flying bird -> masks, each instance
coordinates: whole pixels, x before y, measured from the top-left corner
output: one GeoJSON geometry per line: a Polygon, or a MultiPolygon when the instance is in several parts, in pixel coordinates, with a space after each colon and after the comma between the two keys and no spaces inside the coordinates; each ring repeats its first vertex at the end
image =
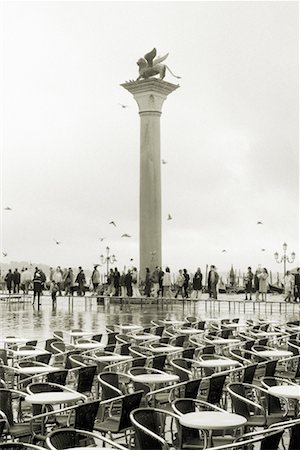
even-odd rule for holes
{"type": "Polygon", "coordinates": [[[12,208],[8,206],[4,208],[4,210],[9,211],[13,210],[12,209],[12,208]]]}
{"type": "Polygon", "coordinates": [[[130,258],[130,261],[133,261],[134,259],[135,258],[130,258]]]}
{"type": "Polygon", "coordinates": [[[116,227],[116,225],[114,221],[112,221],[110,222],[108,223],[112,225],[115,227],[116,227]]]}
{"type": "Polygon", "coordinates": [[[162,164],[165,164],[163,165],[167,164],[167,161],[163,159],[162,160],[162,164]]]}
{"type": "Polygon", "coordinates": [[[7,255],[7,253],[3,252],[2,253],[3,257],[6,257],[7,255]]]}
{"type": "Polygon", "coordinates": [[[257,225],[260,225],[264,223],[260,221],[257,221],[257,225]]]}
{"type": "Polygon", "coordinates": [[[120,104],[119,102],[119,106],[120,105],[122,109],[128,108],[128,105],[124,104],[120,104]]]}
{"type": "Polygon", "coordinates": [[[60,245],[61,243],[61,242],[55,239],[54,240],[56,244],[56,245],[60,245]]]}
{"type": "Polygon", "coordinates": [[[265,250],[267,250],[263,248],[263,249],[260,250],[264,252],[265,250]]]}
{"type": "Polygon", "coordinates": [[[130,238],[131,236],[126,233],[125,233],[123,234],[122,234],[121,238],[124,237],[130,238]]]}
{"type": "Polygon", "coordinates": [[[222,252],[227,252],[227,250],[225,249],[223,249],[222,252]]]}
{"type": "Polygon", "coordinates": [[[105,238],[106,237],[101,237],[98,239],[102,242],[105,238]]]}
{"type": "Polygon", "coordinates": [[[172,217],[169,213],[167,219],[168,220],[172,220],[172,217]]]}

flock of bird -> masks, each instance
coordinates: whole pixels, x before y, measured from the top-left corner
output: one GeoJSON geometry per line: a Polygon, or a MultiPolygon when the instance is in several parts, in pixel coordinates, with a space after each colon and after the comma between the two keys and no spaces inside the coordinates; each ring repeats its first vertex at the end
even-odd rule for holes
{"type": "MultiPolygon", "coordinates": [[[[123,233],[120,238],[131,238],[132,236],[127,233],[123,233]]],[[[111,225],[117,229],[117,225],[115,221],[111,220],[108,225],[111,225]]],[[[53,239],[56,245],[59,245],[63,243],[55,238],[53,239]]],[[[9,205],[4,208],[5,211],[12,211],[12,209],[9,205]]],[[[172,214],[168,214],[167,218],[167,222],[173,219],[171,215],[172,214]]],[[[7,257],[9,253],[5,252],[1,252],[3,257],[7,257]]],[[[256,225],[263,225],[263,221],[257,221],[256,225]]],[[[104,237],[97,238],[102,242],[107,238],[104,237]]],[[[226,249],[222,249],[220,253],[226,253],[227,251],[226,249]]],[[[267,250],[263,247],[260,251],[264,252],[267,250]]],[[[164,160],[162,160],[162,163],[164,164],[168,163],[164,160]]],[[[121,105],[123,108],[127,107],[127,105],[121,105]]],[[[133,261],[133,258],[131,258],[130,261],[133,261]]]]}

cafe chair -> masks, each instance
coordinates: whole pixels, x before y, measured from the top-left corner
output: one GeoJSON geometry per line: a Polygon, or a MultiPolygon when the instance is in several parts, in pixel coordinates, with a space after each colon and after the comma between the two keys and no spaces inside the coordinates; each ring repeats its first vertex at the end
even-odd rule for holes
{"type": "Polygon", "coordinates": [[[135,409],[139,408],[143,394],[142,390],[111,399],[100,402],[100,406],[109,409],[103,416],[104,420],[100,421],[96,420],[94,426],[94,430],[103,434],[109,434],[110,436],[121,433],[125,435],[125,439],[127,444],[130,442],[132,429],[132,424],[130,418],[130,413],[135,409]],[[116,401],[118,405],[118,409],[114,409],[113,405],[116,401]]]}
{"type": "Polygon", "coordinates": [[[70,448],[83,447],[96,447],[101,448],[107,445],[108,448],[123,450],[127,448],[106,437],[90,432],[76,429],[68,428],[63,428],[56,430],[52,431],[46,438],[46,444],[49,450],[62,450],[70,448]]]}
{"type": "Polygon", "coordinates": [[[267,390],[251,384],[241,383],[232,383],[226,386],[232,401],[232,405],[234,412],[243,416],[247,419],[246,427],[265,427],[277,422],[279,422],[286,419],[288,414],[288,403],[286,399],[280,396],[280,411],[275,406],[273,410],[273,405],[277,405],[276,400],[269,397],[274,397],[267,390]]]}
{"type": "Polygon", "coordinates": [[[178,416],[171,412],[157,408],[139,408],[131,412],[130,417],[135,433],[135,450],[168,450],[172,448],[178,448],[177,444],[178,440],[178,416]],[[168,425],[170,426],[170,430],[166,430],[168,425]],[[167,436],[170,435],[169,441],[168,443],[167,436]]]}
{"type": "MultiPolygon", "coordinates": [[[[25,439],[29,440],[31,437],[31,429],[30,422],[23,420],[21,408],[22,402],[26,395],[26,393],[11,389],[2,388],[0,391],[0,418],[5,421],[5,426],[3,430],[3,435],[6,437],[10,437],[12,440],[17,439],[25,439]],[[17,411],[17,419],[15,419],[15,411],[17,411]]],[[[40,429],[40,424],[36,424],[35,430],[37,433],[40,429]]],[[[3,428],[3,421],[2,426],[3,428]]]]}
{"type": "MultiPolygon", "coordinates": [[[[202,449],[207,447],[207,434],[203,431],[186,427],[179,424],[179,432],[178,436],[179,440],[179,449],[202,449]]],[[[212,411],[227,412],[220,408],[207,402],[199,400],[187,398],[180,399],[177,399],[172,402],[172,408],[175,414],[179,416],[189,413],[199,411],[212,411]]],[[[233,430],[216,430],[212,432],[212,436],[214,444],[219,443],[219,444],[223,443],[224,444],[232,442],[234,439],[233,430]]]]}

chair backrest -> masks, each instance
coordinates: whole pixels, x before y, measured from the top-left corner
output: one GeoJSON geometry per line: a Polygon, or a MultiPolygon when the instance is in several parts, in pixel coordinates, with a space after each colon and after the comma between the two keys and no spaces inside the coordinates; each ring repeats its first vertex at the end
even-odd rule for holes
{"type": "Polygon", "coordinates": [[[238,384],[230,384],[227,388],[230,394],[231,399],[234,412],[247,418],[247,420],[250,416],[250,411],[248,406],[246,402],[243,401],[243,398],[238,398],[241,397],[245,397],[246,393],[245,391],[245,387],[241,384],[236,383],[238,384]]]}
{"type": "Polygon", "coordinates": [[[196,399],[198,395],[199,388],[201,381],[201,379],[197,378],[199,379],[193,379],[186,382],[184,388],[184,397],[187,398],[196,399]]]}
{"type": "MultiPolygon", "coordinates": [[[[75,355],[79,355],[80,357],[80,351],[78,350],[71,350],[66,354],[65,361],[65,369],[69,369],[74,368],[73,362],[70,360],[70,356],[75,355]]],[[[78,367],[78,365],[75,366],[78,367]]]]}
{"type": "Polygon", "coordinates": [[[117,340],[116,342],[116,335],[119,333],[115,332],[111,332],[107,334],[107,345],[116,344],[117,340]]]}
{"type": "Polygon", "coordinates": [[[179,335],[174,338],[174,345],[176,346],[183,347],[184,344],[186,339],[186,335],[179,335]]]}
{"type": "Polygon", "coordinates": [[[190,379],[190,375],[191,373],[188,367],[188,363],[187,363],[186,359],[175,359],[170,361],[174,374],[178,376],[181,383],[182,382],[187,381],[190,379]]]}
{"type": "Polygon", "coordinates": [[[276,368],[278,361],[279,360],[270,360],[265,363],[265,376],[268,377],[273,377],[275,374],[276,368]]]}
{"type": "Polygon", "coordinates": [[[204,321],[199,321],[197,325],[197,328],[200,330],[204,330],[205,328],[206,322],[204,321]]]}
{"type": "Polygon", "coordinates": [[[138,358],[134,358],[131,363],[132,365],[132,367],[144,367],[147,361],[147,357],[136,357],[138,358]]]}
{"type": "Polygon", "coordinates": [[[214,405],[219,404],[222,396],[224,384],[225,384],[226,375],[215,375],[210,378],[209,382],[209,386],[206,401],[214,405]]]}
{"type": "Polygon", "coordinates": [[[26,342],[26,346],[29,346],[36,347],[38,341],[36,340],[30,340],[26,342]]]}
{"type": "Polygon", "coordinates": [[[122,391],[119,385],[119,376],[117,373],[111,372],[103,372],[98,375],[98,380],[100,384],[102,391],[102,395],[101,400],[105,400],[113,398],[122,395],[122,391]]]}
{"type": "Polygon", "coordinates": [[[57,330],[55,331],[53,331],[53,337],[59,340],[63,340],[63,331],[57,330]]]}
{"type": "Polygon", "coordinates": [[[0,389],[0,409],[6,416],[9,424],[11,427],[14,423],[13,411],[12,402],[12,392],[8,389],[0,389]]]}
{"type": "Polygon", "coordinates": [[[166,446],[165,447],[166,440],[162,437],[163,425],[159,413],[152,408],[141,408],[132,412],[130,416],[135,432],[135,450],[165,450],[166,446]],[[151,435],[146,432],[150,431],[151,435]]]}
{"type": "Polygon", "coordinates": [[[0,364],[3,363],[1,364],[7,365],[8,362],[7,357],[7,350],[5,349],[0,349],[0,364]]]}
{"type": "Polygon", "coordinates": [[[165,366],[166,359],[166,355],[155,355],[152,359],[152,367],[158,370],[159,370],[163,371],[165,366]]]}
{"type": "Polygon", "coordinates": [[[76,429],[72,428],[59,428],[61,429],[56,429],[47,435],[46,442],[47,447],[51,450],[62,450],[70,448],[79,447],[97,447],[104,448],[107,443],[107,448],[110,448],[122,450],[126,450],[125,447],[99,434],[95,434],[85,430],[76,429]]]}
{"type": "Polygon", "coordinates": [[[201,349],[201,353],[204,354],[214,354],[215,352],[215,346],[213,345],[209,345],[207,346],[206,346],[201,349]]]}
{"type": "Polygon", "coordinates": [[[132,426],[132,424],[130,418],[130,413],[134,410],[140,407],[141,400],[144,393],[142,390],[140,390],[133,393],[125,395],[122,399],[120,418],[119,425],[119,430],[117,431],[121,431],[126,429],[132,426]]]}
{"type": "Polygon", "coordinates": [[[97,416],[98,411],[100,402],[100,400],[94,400],[96,401],[86,402],[81,404],[77,406],[75,410],[75,414],[74,427],[81,430],[92,431],[94,427],[95,420],[97,416]]]}
{"type": "Polygon", "coordinates": [[[185,349],[182,352],[182,357],[185,358],[189,359],[193,359],[196,349],[195,347],[189,347],[185,349]]]}
{"type": "Polygon", "coordinates": [[[90,392],[91,392],[94,380],[97,371],[97,367],[96,365],[92,365],[90,366],[82,367],[78,369],[78,376],[76,390],[81,393],[90,392]]]}
{"type": "Polygon", "coordinates": [[[101,341],[102,335],[103,334],[96,334],[92,336],[92,340],[99,342],[101,341]]]}
{"type": "Polygon", "coordinates": [[[51,343],[55,342],[58,340],[55,338],[50,338],[45,341],[45,350],[51,353],[54,353],[54,349],[51,347],[51,343]]]}
{"type": "Polygon", "coordinates": [[[129,354],[129,349],[131,345],[130,341],[129,343],[124,343],[120,345],[120,354],[123,355],[128,356],[129,354]]]}
{"type": "Polygon", "coordinates": [[[257,366],[257,363],[246,366],[245,367],[243,370],[243,374],[241,382],[244,383],[252,384],[257,366]]]}
{"type": "Polygon", "coordinates": [[[47,382],[62,385],[64,386],[66,383],[67,376],[68,374],[68,370],[64,369],[63,369],[52,372],[49,372],[47,375],[47,382]]]}
{"type": "Polygon", "coordinates": [[[50,343],[50,347],[53,354],[65,353],[66,349],[66,346],[64,342],[56,340],[56,341],[50,343]]]}
{"type": "Polygon", "coordinates": [[[35,359],[36,359],[37,362],[40,362],[44,364],[49,364],[51,357],[52,356],[51,353],[45,353],[43,354],[37,355],[35,359]]]}

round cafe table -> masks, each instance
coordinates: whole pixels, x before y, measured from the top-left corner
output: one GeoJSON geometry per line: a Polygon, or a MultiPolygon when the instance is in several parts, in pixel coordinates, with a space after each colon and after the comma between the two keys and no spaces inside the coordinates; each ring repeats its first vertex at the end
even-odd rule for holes
{"type": "Polygon", "coordinates": [[[181,334],[191,335],[194,334],[203,334],[204,332],[204,330],[197,329],[188,327],[184,328],[177,328],[179,329],[175,330],[181,334]]]}
{"type": "Polygon", "coordinates": [[[32,366],[22,367],[18,369],[18,372],[23,375],[35,375],[58,371],[59,369],[58,367],[54,367],[50,366],[46,365],[48,366],[32,366]]]}
{"type": "Polygon", "coordinates": [[[16,358],[30,357],[34,357],[48,353],[49,353],[48,351],[44,350],[40,350],[36,349],[32,350],[27,350],[23,349],[25,350],[10,350],[10,352],[12,356],[13,359],[16,358]]]}
{"type": "Polygon", "coordinates": [[[295,402],[295,417],[298,417],[299,413],[300,390],[300,385],[280,385],[278,386],[273,386],[268,388],[268,392],[272,395],[280,397],[283,397],[290,400],[294,400],[295,402]]]}
{"type": "Polygon", "coordinates": [[[232,359],[221,359],[215,358],[217,359],[213,359],[201,360],[197,362],[198,367],[207,368],[222,368],[239,366],[241,364],[237,361],[232,359]]]}
{"type": "Polygon", "coordinates": [[[134,340],[137,341],[157,340],[161,339],[160,338],[160,336],[152,334],[146,333],[144,334],[133,334],[131,335],[134,340]]]}
{"type": "Polygon", "coordinates": [[[8,337],[4,338],[2,342],[3,342],[5,347],[10,345],[19,344],[27,344],[25,343],[29,341],[29,339],[18,337],[14,336],[16,337],[8,337]]]}
{"type": "Polygon", "coordinates": [[[240,340],[239,339],[229,338],[228,339],[222,338],[217,338],[215,339],[210,341],[210,344],[213,345],[230,345],[239,344],[240,342],[240,340]]]}
{"type": "Polygon", "coordinates": [[[213,445],[212,438],[212,430],[222,430],[232,428],[237,428],[242,426],[246,424],[247,420],[244,416],[232,413],[215,411],[197,411],[195,412],[187,413],[179,417],[179,421],[181,425],[185,427],[194,429],[203,430],[209,432],[209,442],[210,446],[213,445]]]}
{"type": "Polygon", "coordinates": [[[86,342],[82,343],[75,343],[74,346],[76,349],[83,350],[89,350],[102,349],[106,346],[104,344],[97,342],[86,342]]]}
{"type": "Polygon", "coordinates": [[[293,356],[293,352],[285,350],[275,349],[273,350],[269,350],[255,351],[255,349],[252,350],[259,356],[260,356],[268,358],[284,358],[293,356]]]}
{"type": "Polygon", "coordinates": [[[149,346],[149,350],[153,353],[170,353],[178,351],[182,351],[185,350],[181,347],[169,345],[164,345],[166,346],[149,346]]]}
{"type": "Polygon", "coordinates": [[[176,375],[171,374],[167,373],[158,373],[148,374],[144,373],[146,374],[132,375],[131,376],[132,380],[136,382],[139,382],[145,384],[150,384],[152,385],[166,383],[171,382],[175,382],[179,381],[179,377],[176,375]]]}
{"type": "Polygon", "coordinates": [[[127,324],[121,325],[123,324],[117,324],[119,325],[114,325],[114,327],[116,330],[116,331],[120,330],[120,331],[125,333],[130,332],[138,331],[143,329],[143,327],[138,325],[132,324],[127,324]]]}
{"type": "Polygon", "coordinates": [[[43,405],[50,405],[67,403],[71,402],[75,402],[81,399],[87,398],[78,392],[61,391],[63,392],[42,392],[25,396],[25,401],[31,404],[36,405],[36,404],[43,405]]]}
{"type": "Polygon", "coordinates": [[[128,361],[132,360],[132,356],[128,355],[123,355],[116,354],[112,355],[107,355],[99,356],[95,356],[95,359],[100,362],[115,362],[128,361]]]}

